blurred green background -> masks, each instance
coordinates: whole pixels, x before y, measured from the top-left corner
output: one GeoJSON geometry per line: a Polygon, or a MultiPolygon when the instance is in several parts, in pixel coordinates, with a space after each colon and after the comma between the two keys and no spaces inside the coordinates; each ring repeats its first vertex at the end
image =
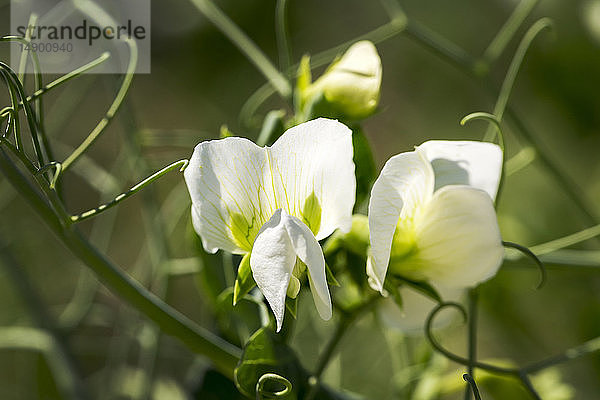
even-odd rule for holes
{"type": "MultiPolygon", "coordinates": [[[[404,32],[376,44],[383,63],[381,111],[364,122],[364,130],[373,147],[378,169],[391,156],[430,139],[481,139],[487,125],[480,121],[461,128],[460,119],[474,111],[491,111],[512,55],[526,29],[539,17],[551,17],[555,30],[543,33],[533,43],[517,79],[509,103],[545,155],[580,192],[579,199],[591,215],[584,214],[536,153],[531,163],[507,177],[498,211],[504,239],[532,246],[589,227],[600,220],[600,2],[541,0],[485,79],[473,78],[404,32]]],[[[156,353],[151,352],[155,333],[143,317],[97,284],[84,267],[64,249],[5,180],[0,179],[0,244],[15,256],[0,272],[0,399],[62,399],[44,357],[39,352],[16,348],[9,334],[25,339],[27,332],[4,330],[8,327],[38,326],[43,316],[33,314],[27,302],[41,301],[49,315],[60,323],[60,332],[83,379],[98,399],[142,398],[152,392],[156,399],[184,398],[200,386],[207,361],[196,358],[176,340],[161,335],[156,353]],[[14,282],[23,282],[23,273],[33,287],[18,287],[14,282]]],[[[246,101],[266,80],[227,39],[187,1],[152,1],[152,74],[135,76],[127,101],[104,136],[64,178],[64,192],[70,212],[86,210],[113,197],[152,172],[173,161],[189,157],[196,143],[217,136],[224,123],[237,135],[255,138],[263,115],[271,109],[288,107],[274,95],[259,107],[253,123],[246,124],[238,117],[246,101]]],[[[553,355],[600,334],[600,249],[598,239],[577,246],[590,256],[580,265],[549,265],[548,283],[542,290],[534,290],[538,277],[530,260],[507,262],[496,278],[482,286],[479,328],[479,358],[509,359],[522,364],[553,355]]],[[[218,330],[211,297],[193,272],[201,268],[189,221],[189,201],[182,177],[174,172],[146,191],[81,227],[115,262],[157,292],[165,291],[168,302],[206,327],[218,330]],[[158,276],[173,266],[167,291],[158,276]]],[[[422,379],[399,367],[398,342],[426,353],[420,340],[384,330],[370,314],[342,340],[341,350],[325,373],[328,384],[359,393],[370,399],[399,398],[422,379]]],[[[316,54],[386,24],[390,18],[380,2],[351,0],[289,1],[289,26],[294,63],[304,54],[316,54]]],[[[400,2],[410,21],[417,21],[474,56],[479,57],[518,3],[510,0],[405,0],[400,2]]],[[[47,133],[57,142],[56,151],[62,157],[79,144],[106,111],[121,77],[89,74],[62,86],[45,97],[47,133]]],[[[274,61],[278,60],[275,32],[275,2],[265,0],[215,1],[274,61]]],[[[319,349],[332,330],[333,322],[322,323],[308,301],[303,302],[292,344],[306,368],[313,368],[319,349]]],[[[576,389],[576,399],[596,399],[600,393],[600,357],[597,353],[559,366],[562,380],[576,389]]],[[[466,354],[466,329],[457,322],[438,336],[457,353],[466,354]]],[[[531,145],[509,119],[505,127],[508,159],[531,145]]],[[[8,1],[0,5],[0,32],[9,33],[8,1]]],[[[446,369],[460,385],[462,371],[451,365],[446,369]]],[[[0,60],[8,59],[9,45],[0,46],[0,60]]],[[[444,398],[462,398],[461,391],[444,398]]],[[[200,393],[196,398],[214,398],[200,393]]],[[[9,98],[2,92],[3,105],[9,98]]]]}

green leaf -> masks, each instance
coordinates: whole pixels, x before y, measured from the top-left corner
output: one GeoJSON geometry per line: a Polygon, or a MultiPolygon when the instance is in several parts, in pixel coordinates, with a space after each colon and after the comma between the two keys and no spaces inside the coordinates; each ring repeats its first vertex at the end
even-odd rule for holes
{"type": "Polygon", "coordinates": [[[233,305],[235,306],[241,298],[247,294],[250,290],[256,286],[256,284],[253,278],[251,269],[250,264],[250,253],[247,253],[242,259],[239,265],[236,280],[234,285],[233,300],[233,305]]]}
{"type": "Polygon", "coordinates": [[[301,367],[297,358],[292,350],[283,341],[281,335],[277,335],[267,327],[263,327],[254,333],[245,345],[242,356],[234,372],[234,381],[239,391],[250,398],[256,398],[256,386],[262,375],[269,373],[276,374],[288,380],[292,385],[292,392],[281,398],[287,400],[296,400],[304,389],[307,379],[307,374],[301,367]]]}
{"type": "Polygon", "coordinates": [[[291,314],[294,319],[297,319],[297,313],[298,297],[294,298],[286,297],[286,308],[290,314],[291,314]]]}
{"type": "Polygon", "coordinates": [[[259,307],[262,305],[249,297],[241,298],[235,307],[233,305],[233,289],[229,286],[219,295],[216,310],[216,315],[219,329],[226,338],[228,340],[240,345],[257,329],[261,326],[259,307]]]}

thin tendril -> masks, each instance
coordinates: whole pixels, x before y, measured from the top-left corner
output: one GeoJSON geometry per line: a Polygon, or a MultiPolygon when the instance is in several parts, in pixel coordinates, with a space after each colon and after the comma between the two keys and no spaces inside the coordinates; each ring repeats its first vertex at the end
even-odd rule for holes
{"type": "MultiPolygon", "coordinates": [[[[502,85],[495,105],[493,114],[501,121],[505,110],[515,81],[525,56],[533,41],[541,31],[552,27],[552,21],[548,18],[542,18],[533,24],[525,34],[518,47],[512,60],[502,85]]],[[[493,134],[490,128],[484,137],[484,141],[490,141],[493,134]]]]}
{"type": "Polygon", "coordinates": [[[500,119],[496,116],[492,114],[484,112],[476,112],[467,115],[459,122],[462,126],[466,125],[470,121],[479,119],[489,121],[497,130],[498,136],[498,144],[504,153],[505,149],[505,142],[500,119]]]}
{"type": "Polygon", "coordinates": [[[31,135],[35,153],[40,167],[45,165],[42,148],[41,148],[38,136],[41,136],[38,124],[38,120],[35,113],[32,109],[29,103],[26,102],[26,97],[24,89],[17,75],[8,65],[3,62],[0,62],[0,68],[6,73],[24,105],[24,110],[31,135]]]}
{"type": "Polygon", "coordinates": [[[540,0],[522,0],[517,6],[496,35],[484,52],[483,57],[486,63],[491,64],[500,56],[523,22],[540,0]]]}
{"type": "Polygon", "coordinates": [[[188,160],[180,160],[165,167],[137,184],[127,191],[118,195],[112,200],[93,209],[89,210],[77,215],[71,216],[70,218],[72,222],[77,223],[89,218],[93,217],[106,210],[114,206],[143,189],[167,173],[178,168],[180,172],[183,172],[187,166],[189,162],[188,160]]]}
{"type": "Polygon", "coordinates": [[[266,399],[281,398],[289,394],[292,390],[292,385],[290,381],[284,377],[280,375],[272,373],[266,373],[261,376],[258,381],[256,385],[256,399],[259,400],[266,399]],[[269,391],[265,389],[266,382],[277,383],[283,385],[284,389],[277,391],[269,391]]]}
{"type": "Polygon", "coordinates": [[[52,168],[54,168],[55,172],[51,180],[49,185],[50,189],[54,190],[57,182],[62,170],[62,166],[60,162],[57,162],[53,161],[38,170],[37,174],[41,174],[47,171],[52,168]]]}
{"type": "Polygon", "coordinates": [[[130,39],[127,39],[123,41],[129,46],[130,52],[130,56],[127,71],[120,88],[113,102],[106,113],[104,117],[74,152],[65,159],[62,163],[64,172],[68,169],[98,138],[109,124],[121,106],[130,87],[137,66],[138,54],[138,49],[134,40],[130,39]]]}
{"type": "Polygon", "coordinates": [[[467,374],[463,374],[463,380],[467,382],[475,398],[475,400],[481,400],[481,397],[477,386],[475,381],[474,380],[471,375],[467,374]]]}
{"type": "Polygon", "coordinates": [[[497,132],[498,144],[501,149],[502,153],[502,162],[500,178],[498,185],[497,193],[495,201],[497,205],[503,187],[505,176],[506,155],[504,135],[502,129],[500,119],[494,115],[484,112],[476,112],[468,115],[463,118],[459,123],[463,126],[473,120],[481,119],[487,121],[496,128],[497,132]]]}
{"type": "Polygon", "coordinates": [[[511,242],[503,241],[502,243],[504,247],[511,248],[515,249],[519,251],[523,254],[531,258],[535,262],[539,269],[540,273],[540,280],[536,288],[536,289],[540,289],[545,283],[547,278],[547,272],[545,266],[541,260],[528,248],[519,244],[511,242]]]}
{"type": "Polygon", "coordinates": [[[10,79],[9,75],[4,71],[0,69],[0,73],[6,84],[9,92],[10,100],[11,98],[12,107],[8,107],[7,110],[10,114],[10,118],[8,122],[7,129],[4,136],[7,137],[9,136],[11,129],[14,133],[15,141],[15,145],[16,149],[20,151],[22,145],[22,141],[20,131],[20,123],[17,111],[18,105],[19,104],[18,99],[15,88],[10,79]]]}
{"type": "MultiPolygon", "coordinates": [[[[39,98],[44,94],[66,82],[97,66],[108,59],[111,53],[105,52],[101,56],[82,66],[70,72],[51,82],[37,90],[31,95],[27,97],[26,101],[31,102],[39,98]]],[[[11,111],[11,107],[6,107],[0,111],[0,117],[11,111]]],[[[19,102],[18,108],[21,109],[23,106],[23,102],[19,102]]]]}

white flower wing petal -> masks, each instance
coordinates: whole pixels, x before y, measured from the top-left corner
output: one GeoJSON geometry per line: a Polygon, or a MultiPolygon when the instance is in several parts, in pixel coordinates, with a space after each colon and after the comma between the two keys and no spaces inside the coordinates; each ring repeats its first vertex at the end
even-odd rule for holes
{"type": "Polygon", "coordinates": [[[400,218],[413,218],[418,209],[432,197],[434,183],[434,175],[430,165],[418,152],[407,152],[396,155],[388,160],[374,184],[372,190],[369,205],[369,224],[371,251],[367,267],[367,272],[374,286],[382,292],[384,281],[388,266],[394,233],[400,218]]]}
{"type": "Polygon", "coordinates": [[[250,264],[254,279],[263,294],[275,316],[277,324],[277,332],[281,329],[284,317],[286,293],[289,285],[296,259],[296,255],[285,226],[285,218],[282,214],[282,210],[277,210],[269,220],[261,228],[255,240],[250,259],[250,264]]]}
{"type": "Polygon", "coordinates": [[[272,215],[276,208],[271,209],[268,205],[274,203],[271,195],[265,191],[262,182],[266,157],[265,151],[247,139],[230,137],[225,139],[202,142],[196,146],[189,164],[183,173],[192,201],[192,214],[195,231],[201,236],[206,251],[213,253],[220,249],[233,253],[246,253],[252,245],[248,239],[242,243],[234,238],[232,231],[232,223],[237,223],[237,229],[243,231],[254,226],[255,232],[272,215]],[[243,218],[233,219],[233,214],[237,214],[243,218]]]}
{"type": "Polygon", "coordinates": [[[278,204],[290,214],[300,218],[307,198],[314,193],[321,209],[320,227],[315,236],[320,240],[330,235],[337,228],[347,232],[351,226],[351,217],[355,199],[356,184],[353,159],[352,132],[343,124],[334,120],[319,118],[291,128],[284,133],[268,151],[273,177],[272,181],[278,195],[278,204]]]}
{"type": "Polygon", "coordinates": [[[504,250],[493,204],[488,194],[484,191],[467,186],[446,186],[435,193],[429,204],[420,217],[417,227],[417,241],[419,249],[419,256],[427,267],[423,272],[433,285],[461,288],[472,287],[494,276],[503,261],[504,250]]]}
{"type": "Polygon", "coordinates": [[[502,151],[498,145],[489,142],[467,141],[435,141],[424,142],[418,148],[431,163],[435,174],[435,190],[447,185],[468,185],[486,191],[493,200],[496,196],[501,176],[502,162],[502,151]]]}
{"type": "Polygon", "coordinates": [[[307,265],[309,281],[314,302],[318,312],[322,319],[329,320],[332,315],[332,305],[326,278],[325,266],[325,262],[322,250],[317,240],[309,228],[301,221],[297,218],[292,216],[287,215],[283,217],[288,234],[295,252],[299,259],[307,265]]]}

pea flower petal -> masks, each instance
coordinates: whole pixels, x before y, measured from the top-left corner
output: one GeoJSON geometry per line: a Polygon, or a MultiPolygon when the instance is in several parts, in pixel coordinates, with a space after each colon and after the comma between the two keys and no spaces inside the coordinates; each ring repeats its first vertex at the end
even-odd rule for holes
{"type": "Polygon", "coordinates": [[[407,152],[395,156],[389,159],[384,166],[372,189],[369,205],[369,227],[371,247],[371,253],[367,263],[367,271],[375,289],[383,291],[383,285],[390,258],[394,236],[399,220],[410,221],[417,212],[420,206],[427,203],[433,194],[434,182],[434,174],[430,164],[424,159],[422,154],[418,152],[407,152]]]}
{"type": "Polygon", "coordinates": [[[270,147],[260,148],[247,139],[233,137],[203,142],[197,145],[184,174],[192,201],[192,219],[195,230],[201,237],[205,250],[212,253],[220,249],[236,254],[251,253],[250,263],[254,278],[275,314],[279,331],[283,320],[286,293],[298,258],[307,265],[309,281],[318,312],[325,319],[331,318],[331,302],[325,278],[325,263],[318,241],[330,235],[335,230],[350,231],[356,188],[351,131],[344,125],[334,120],[320,118],[289,129],[270,147]]]}
{"type": "Polygon", "coordinates": [[[500,181],[502,166],[502,152],[499,146],[489,142],[467,141],[451,141],[433,140],[424,143],[418,147],[420,151],[431,164],[435,175],[435,191],[447,185],[466,185],[483,190],[495,201],[500,181]]]}
{"type": "Polygon", "coordinates": [[[367,265],[367,272],[375,288],[383,292],[383,283],[389,268],[395,274],[414,280],[426,280],[438,287],[464,288],[473,286],[493,276],[501,264],[503,251],[493,203],[499,181],[502,156],[500,149],[494,143],[433,141],[419,146],[415,151],[396,155],[387,162],[373,187],[369,207],[369,220],[371,252],[367,265]]]}

